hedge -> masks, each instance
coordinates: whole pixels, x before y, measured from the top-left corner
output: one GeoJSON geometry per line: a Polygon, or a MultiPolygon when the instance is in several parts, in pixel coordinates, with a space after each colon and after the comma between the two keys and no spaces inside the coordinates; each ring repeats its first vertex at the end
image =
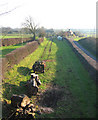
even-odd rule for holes
{"type": "Polygon", "coordinates": [[[25,42],[34,40],[31,38],[8,38],[6,39],[1,39],[1,43],[0,46],[5,46],[14,45],[25,42]]]}
{"type": "Polygon", "coordinates": [[[35,51],[38,47],[39,43],[43,42],[43,38],[38,39],[37,41],[33,41],[26,44],[24,47],[18,48],[13,51],[5,56],[5,58],[2,58],[2,80],[4,77],[4,73],[8,70],[13,67],[13,65],[17,64],[22,60],[28,55],[35,51]]]}

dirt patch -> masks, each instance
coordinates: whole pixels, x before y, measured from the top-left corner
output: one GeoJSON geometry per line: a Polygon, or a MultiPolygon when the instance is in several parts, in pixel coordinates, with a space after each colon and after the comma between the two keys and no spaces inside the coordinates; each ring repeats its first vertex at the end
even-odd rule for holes
{"type": "Polygon", "coordinates": [[[42,59],[46,51],[47,46],[48,46],[49,42],[49,40],[47,44],[45,47],[41,57],[42,59]]]}
{"type": "Polygon", "coordinates": [[[45,62],[53,62],[57,60],[52,60],[48,59],[46,60],[42,60],[45,62]]]}
{"type": "Polygon", "coordinates": [[[57,88],[59,87],[55,87],[51,88],[47,90],[42,94],[41,93],[39,102],[41,106],[50,107],[55,108],[57,105],[57,103],[60,99],[61,101],[61,99],[64,95],[64,90],[62,89],[57,88]]]}

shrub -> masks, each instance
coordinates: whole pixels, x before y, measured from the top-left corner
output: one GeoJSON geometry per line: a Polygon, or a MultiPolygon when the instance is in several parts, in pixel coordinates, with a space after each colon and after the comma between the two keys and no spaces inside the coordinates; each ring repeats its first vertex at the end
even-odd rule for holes
{"type": "Polygon", "coordinates": [[[2,67],[2,80],[4,76],[4,73],[8,70],[9,66],[8,61],[6,58],[1,58],[0,62],[1,60],[2,62],[1,66],[2,65],[1,69],[2,67]]]}
{"type": "Polygon", "coordinates": [[[4,77],[4,73],[8,70],[13,67],[14,64],[17,64],[28,55],[35,51],[37,49],[38,45],[38,41],[41,43],[43,41],[42,37],[41,39],[38,39],[37,41],[33,41],[26,44],[24,47],[18,48],[13,51],[5,56],[5,58],[2,58],[2,80],[4,77]]]}
{"type": "Polygon", "coordinates": [[[32,42],[31,42],[25,45],[24,47],[18,48],[10,53],[6,55],[7,60],[8,60],[10,65],[12,66],[13,64],[17,64],[18,63],[25,57],[34,51],[38,46],[38,42],[34,41],[32,42]]]}
{"type": "Polygon", "coordinates": [[[30,38],[13,38],[1,39],[1,43],[0,46],[5,46],[14,45],[25,42],[30,41],[32,41],[32,37],[30,38]]]}

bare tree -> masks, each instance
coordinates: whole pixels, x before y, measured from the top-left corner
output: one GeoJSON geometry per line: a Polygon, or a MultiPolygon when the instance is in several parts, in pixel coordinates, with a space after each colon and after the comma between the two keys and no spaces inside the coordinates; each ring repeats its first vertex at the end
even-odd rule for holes
{"type": "Polygon", "coordinates": [[[37,30],[39,38],[40,37],[45,37],[46,36],[46,32],[44,27],[42,27],[37,30]]]}
{"type": "Polygon", "coordinates": [[[26,17],[25,23],[22,24],[25,28],[29,30],[34,36],[33,35],[33,40],[35,40],[36,33],[38,25],[36,24],[35,23],[30,15],[27,19],[26,17]]]}

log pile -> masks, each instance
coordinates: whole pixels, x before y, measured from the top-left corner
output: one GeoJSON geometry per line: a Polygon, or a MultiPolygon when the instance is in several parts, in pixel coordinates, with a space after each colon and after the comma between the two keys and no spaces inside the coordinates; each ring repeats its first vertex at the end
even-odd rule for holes
{"type": "Polygon", "coordinates": [[[47,66],[46,65],[44,61],[36,61],[32,67],[33,71],[34,69],[34,74],[35,72],[39,72],[44,73],[45,70],[43,69],[47,66]]]}
{"type": "MultiPolygon", "coordinates": [[[[50,113],[54,111],[51,108],[41,107],[39,109],[34,106],[35,105],[30,102],[30,98],[27,95],[23,94],[19,95],[13,94],[11,98],[11,104],[13,108],[13,110],[15,110],[8,118],[8,120],[13,119],[11,120],[16,119],[14,120],[23,119],[34,119],[35,117],[35,113],[40,114],[38,115],[45,113],[50,113]]],[[[41,84],[41,82],[38,76],[39,75],[35,73],[31,73],[31,77],[29,81],[28,79],[26,86],[28,94],[28,95],[33,96],[31,95],[36,95],[38,91],[38,89],[41,84]]],[[[44,67],[46,67],[46,65],[44,61],[39,61],[35,62],[35,63],[32,68],[33,68],[34,72],[36,71],[40,72],[44,72],[44,67]]]]}
{"type": "Polygon", "coordinates": [[[14,112],[13,112],[11,116],[9,116],[9,119],[22,119],[20,118],[25,119],[33,119],[35,115],[35,113],[40,114],[40,111],[37,110],[35,106],[34,108],[34,104],[31,103],[30,100],[27,95],[23,94],[21,95],[13,95],[11,98],[11,105],[15,108],[16,108],[14,112]]]}

